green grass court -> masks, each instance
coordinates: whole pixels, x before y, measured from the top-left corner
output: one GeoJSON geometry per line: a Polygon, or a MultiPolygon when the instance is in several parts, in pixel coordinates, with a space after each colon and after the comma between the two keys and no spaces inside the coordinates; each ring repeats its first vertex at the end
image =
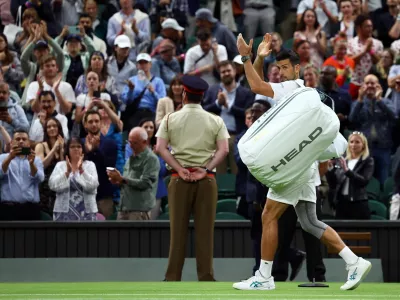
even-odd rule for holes
{"type": "Polygon", "coordinates": [[[131,282],[116,283],[30,283],[0,284],[0,300],[5,299],[9,300],[24,299],[110,299],[118,300],[119,299],[238,299],[242,300],[247,299],[255,300],[260,299],[317,300],[352,299],[357,300],[368,299],[366,300],[384,299],[400,299],[400,284],[392,283],[367,283],[361,284],[355,291],[341,291],[339,288],[342,283],[329,283],[330,288],[301,288],[297,287],[298,283],[277,283],[277,289],[273,291],[238,291],[233,289],[231,282],[202,283],[196,282],[131,282]]]}

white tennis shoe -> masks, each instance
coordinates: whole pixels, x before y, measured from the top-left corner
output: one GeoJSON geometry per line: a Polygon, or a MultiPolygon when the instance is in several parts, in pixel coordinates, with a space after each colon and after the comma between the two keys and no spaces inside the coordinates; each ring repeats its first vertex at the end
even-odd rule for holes
{"type": "Polygon", "coordinates": [[[340,289],[343,290],[352,290],[357,288],[361,283],[361,282],[367,275],[371,269],[372,266],[370,262],[360,257],[359,257],[356,263],[352,265],[348,265],[346,266],[346,270],[348,270],[348,277],[347,282],[343,285],[342,285],[340,289]]]}
{"type": "Polygon", "coordinates": [[[240,290],[271,290],[275,289],[274,279],[271,275],[271,277],[267,279],[262,276],[259,270],[257,270],[255,274],[256,275],[249,278],[249,279],[238,282],[233,284],[233,288],[240,290]]]}

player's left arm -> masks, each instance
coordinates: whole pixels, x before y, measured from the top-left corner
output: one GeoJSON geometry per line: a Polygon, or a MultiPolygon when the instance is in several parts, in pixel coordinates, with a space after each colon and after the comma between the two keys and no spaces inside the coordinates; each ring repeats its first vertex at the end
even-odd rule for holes
{"type": "Polygon", "coordinates": [[[274,97],[274,92],[270,84],[262,80],[257,73],[252,65],[250,60],[248,60],[244,63],[244,67],[247,79],[251,89],[253,93],[258,94],[259,94],[272,98],[274,97]]]}

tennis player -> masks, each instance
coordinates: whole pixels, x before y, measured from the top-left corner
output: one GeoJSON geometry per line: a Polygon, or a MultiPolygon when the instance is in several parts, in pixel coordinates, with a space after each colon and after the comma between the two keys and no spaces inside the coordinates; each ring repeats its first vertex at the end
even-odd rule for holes
{"type": "MultiPolygon", "coordinates": [[[[345,260],[348,277],[346,283],[341,286],[341,290],[352,290],[358,287],[361,282],[366,276],[372,267],[370,262],[354,254],[343,242],[335,230],[317,219],[316,212],[316,193],[314,182],[318,170],[316,162],[309,162],[310,170],[306,173],[309,179],[305,185],[294,182],[287,188],[277,191],[269,189],[266,203],[262,216],[263,229],[261,247],[261,260],[260,267],[253,277],[241,282],[234,283],[233,288],[243,290],[271,290],[275,289],[274,279],[271,275],[272,266],[278,242],[278,220],[290,204],[294,206],[302,228],[319,239],[326,245],[336,250],[339,255],[345,260]]],[[[247,44],[240,33],[237,39],[237,46],[243,62],[247,79],[253,92],[267,96],[278,102],[286,95],[290,94],[301,86],[295,80],[299,79],[300,63],[298,54],[291,50],[282,50],[276,57],[277,64],[283,83],[268,83],[263,81],[263,59],[271,53],[271,35],[267,33],[258,47],[257,56],[253,66],[250,59],[253,43],[253,39],[247,44]]]]}

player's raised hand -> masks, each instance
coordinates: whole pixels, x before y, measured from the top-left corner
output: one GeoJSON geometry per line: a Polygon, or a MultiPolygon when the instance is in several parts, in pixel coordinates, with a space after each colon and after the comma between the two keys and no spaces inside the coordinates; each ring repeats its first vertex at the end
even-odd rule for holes
{"type": "Polygon", "coordinates": [[[267,33],[266,33],[263,38],[262,42],[260,43],[257,51],[257,55],[261,57],[266,57],[270,55],[272,51],[271,46],[272,38],[271,34],[267,33]]]}
{"type": "Polygon", "coordinates": [[[237,45],[238,51],[241,56],[247,56],[251,55],[253,43],[253,39],[250,40],[249,44],[246,43],[242,35],[243,34],[239,34],[237,38],[237,45]]]}

